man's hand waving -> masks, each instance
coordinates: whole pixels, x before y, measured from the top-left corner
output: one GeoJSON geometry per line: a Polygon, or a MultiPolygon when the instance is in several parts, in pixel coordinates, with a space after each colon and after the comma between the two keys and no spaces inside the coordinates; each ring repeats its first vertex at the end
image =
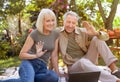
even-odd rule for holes
{"type": "Polygon", "coordinates": [[[89,35],[97,35],[95,36],[99,35],[99,32],[96,31],[94,27],[95,26],[92,26],[89,22],[85,21],[82,22],[83,27],[85,27],[87,31],[86,33],[89,35]]]}

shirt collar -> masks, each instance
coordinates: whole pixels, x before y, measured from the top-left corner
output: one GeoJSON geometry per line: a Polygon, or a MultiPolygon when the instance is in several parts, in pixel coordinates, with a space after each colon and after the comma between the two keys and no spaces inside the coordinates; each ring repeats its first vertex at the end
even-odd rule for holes
{"type": "MultiPolygon", "coordinates": [[[[78,28],[80,27],[75,27],[75,31],[73,31],[77,34],[81,34],[78,32],[78,28]]],[[[62,27],[61,31],[59,32],[61,32],[65,31],[64,27],[62,27]]]]}

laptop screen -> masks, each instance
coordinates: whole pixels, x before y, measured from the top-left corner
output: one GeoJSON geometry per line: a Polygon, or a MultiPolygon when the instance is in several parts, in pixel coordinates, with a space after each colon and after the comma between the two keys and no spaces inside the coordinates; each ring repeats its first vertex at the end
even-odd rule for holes
{"type": "Polygon", "coordinates": [[[99,70],[98,72],[92,72],[78,73],[70,73],[69,76],[68,82],[98,82],[100,74],[99,70]]]}

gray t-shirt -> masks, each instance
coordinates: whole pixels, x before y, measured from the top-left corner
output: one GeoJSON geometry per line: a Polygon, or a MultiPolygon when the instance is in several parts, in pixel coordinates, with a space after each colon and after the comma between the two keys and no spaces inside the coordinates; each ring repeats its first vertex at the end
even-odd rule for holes
{"type": "Polygon", "coordinates": [[[37,29],[33,31],[30,35],[33,40],[34,40],[34,44],[29,52],[30,53],[31,53],[35,54],[36,52],[36,46],[35,45],[40,41],[44,42],[43,50],[47,50],[47,51],[44,55],[40,57],[40,59],[46,61],[44,62],[48,63],[49,58],[51,54],[54,49],[55,41],[58,37],[59,35],[57,32],[53,31],[51,31],[50,35],[44,35],[41,33],[37,30],[37,29]]]}

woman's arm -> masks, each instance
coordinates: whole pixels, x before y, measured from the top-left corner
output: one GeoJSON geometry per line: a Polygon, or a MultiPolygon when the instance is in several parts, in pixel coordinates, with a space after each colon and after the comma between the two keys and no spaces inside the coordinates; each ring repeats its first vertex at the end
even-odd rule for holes
{"type": "Polygon", "coordinates": [[[29,36],[28,36],[26,40],[24,45],[23,46],[23,47],[20,52],[19,57],[21,59],[34,59],[39,57],[43,55],[47,50],[42,51],[44,50],[42,50],[44,43],[42,42],[41,41],[36,44],[36,54],[32,54],[32,55],[27,52],[30,50],[34,43],[33,39],[29,36]]]}
{"type": "Polygon", "coordinates": [[[30,50],[34,43],[33,39],[29,36],[31,35],[29,35],[26,40],[20,52],[19,57],[21,59],[33,59],[38,57],[35,55],[31,55],[27,52],[30,50]]]}
{"type": "Polygon", "coordinates": [[[58,38],[55,42],[55,47],[53,53],[52,51],[51,60],[52,64],[55,71],[58,75],[62,77],[66,77],[67,75],[66,74],[62,74],[59,72],[59,68],[58,57],[59,53],[58,48],[58,38]]]}
{"type": "Polygon", "coordinates": [[[23,46],[23,47],[20,52],[19,57],[21,59],[32,59],[40,57],[44,54],[47,50],[42,51],[42,50],[44,43],[45,42],[41,42],[41,41],[36,44],[36,54],[32,54],[32,55],[27,52],[30,50],[34,43],[33,39],[29,36],[28,36],[23,46]]]}
{"type": "Polygon", "coordinates": [[[58,61],[58,39],[56,39],[55,43],[55,47],[51,55],[51,60],[53,67],[55,71],[55,72],[59,74],[58,61]]]}

